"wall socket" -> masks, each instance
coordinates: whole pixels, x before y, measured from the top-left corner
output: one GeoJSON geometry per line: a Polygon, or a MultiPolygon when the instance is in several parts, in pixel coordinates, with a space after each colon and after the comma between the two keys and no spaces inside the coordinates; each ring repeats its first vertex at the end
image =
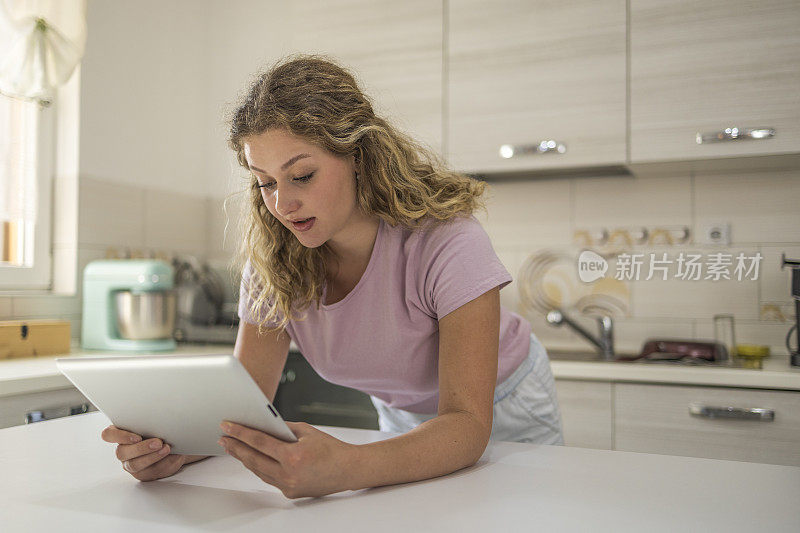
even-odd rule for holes
{"type": "Polygon", "coordinates": [[[697,236],[699,240],[699,244],[730,245],[731,241],[731,226],[729,222],[708,222],[703,224],[702,224],[697,236]]]}

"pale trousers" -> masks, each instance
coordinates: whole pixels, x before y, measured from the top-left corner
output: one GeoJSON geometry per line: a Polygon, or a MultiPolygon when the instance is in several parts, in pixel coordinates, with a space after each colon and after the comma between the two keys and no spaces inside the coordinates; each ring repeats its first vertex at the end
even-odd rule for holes
{"type": "MultiPolygon", "coordinates": [[[[562,427],[554,380],[546,351],[536,336],[531,332],[529,353],[526,358],[512,374],[495,388],[491,439],[496,440],[560,445],[564,444],[562,427]]],[[[405,433],[420,424],[437,416],[436,414],[418,414],[391,407],[376,397],[369,396],[379,415],[379,426],[381,431],[400,433],[405,433]]]]}

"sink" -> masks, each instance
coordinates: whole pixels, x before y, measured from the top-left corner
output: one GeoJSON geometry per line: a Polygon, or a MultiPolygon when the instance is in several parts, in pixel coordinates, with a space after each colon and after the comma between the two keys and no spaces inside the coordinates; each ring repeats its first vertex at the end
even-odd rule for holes
{"type": "MultiPolygon", "coordinates": [[[[633,361],[616,359],[612,360],[606,360],[601,357],[599,353],[591,351],[576,351],[554,350],[547,350],[550,361],[575,361],[586,362],[644,364],[652,365],[653,364],[688,366],[728,366],[721,363],[715,362],[711,362],[689,358],[685,358],[681,360],[652,360],[644,358],[633,361]]],[[[624,353],[616,355],[622,357],[628,357],[634,354],[630,354],[624,353]]]]}

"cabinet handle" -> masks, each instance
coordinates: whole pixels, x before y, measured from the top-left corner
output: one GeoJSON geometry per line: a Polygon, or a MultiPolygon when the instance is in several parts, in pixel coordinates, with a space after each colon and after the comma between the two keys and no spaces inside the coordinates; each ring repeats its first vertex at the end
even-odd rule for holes
{"type": "Polygon", "coordinates": [[[775,413],[774,409],[758,408],[740,408],[732,407],[710,406],[697,403],[693,403],[689,405],[689,411],[692,416],[711,418],[727,418],[751,420],[774,421],[775,413]]]}
{"type": "Polygon", "coordinates": [[[500,147],[499,154],[502,158],[509,159],[520,155],[531,154],[542,154],[547,153],[562,154],[566,152],[566,144],[551,139],[549,140],[542,140],[539,144],[517,145],[504,144],[500,147]]]}
{"type": "Polygon", "coordinates": [[[88,413],[91,407],[89,403],[85,403],[73,406],[66,406],[40,410],[33,411],[26,413],[25,422],[27,424],[48,420],[79,414],[88,413]]]}
{"type": "Polygon", "coordinates": [[[769,138],[775,136],[775,130],[771,128],[746,128],[730,127],[721,131],[708,133],[703,133],[697,132],[696,139],[697,144],[732,141],[737,140],[759,140],[769,138]]]}

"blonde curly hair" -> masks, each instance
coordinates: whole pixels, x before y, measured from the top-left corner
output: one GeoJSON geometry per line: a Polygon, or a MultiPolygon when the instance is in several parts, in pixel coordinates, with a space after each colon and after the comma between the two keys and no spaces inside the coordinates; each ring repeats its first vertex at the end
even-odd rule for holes
{"type": "MultiPolygon", "coordinates": [[[[360,209],[366,216],[378,216],[392,226],[400,225],[411,229],[438,224],[460,215],[470,215],[477,209],[487,209],[482,198],[487,184],[447,169],[441,159],[428,149],[375,114],[371,101],[360,89],[352,74],[329,57],[303,54],[284,58],[256,78],[230,117],[229,147],[236,152],[238,163],[249,171],[243,146],[247,137],[261,134],[271,129],[281,129],[339,156],[354,156],[358,175],[357,200],[360,209]]],[[[305,248],[293,233],[269,212],[263,200],[254,174],[247,176],[249,201],[246,216],[242,217],[242,237],[236,263],[240,271],[249,262],[251,266],[251,278],[247,290],[251,303],[249,310],[262,332],[270,321],[277,324],[272,330],[284,328],[315,300],[318,310],[328,269],[323,257],[331,252],[327,244],[314,248],[305,248]]]]}

